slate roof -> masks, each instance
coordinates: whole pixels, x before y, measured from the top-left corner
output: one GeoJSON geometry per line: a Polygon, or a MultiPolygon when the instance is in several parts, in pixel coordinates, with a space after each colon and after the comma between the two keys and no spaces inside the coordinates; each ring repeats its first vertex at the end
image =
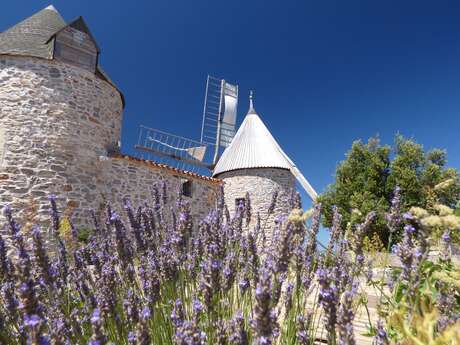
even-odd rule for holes
{"type": "MultiPolygon", "coordinates": [[[[57,10],[51,5],[24,20],[3,32],[0,33],[0,54],[27,56],[49,59],[53,59],[53,39],[56,34],[67,26],[81,27],[81,30],[90,34],[97,46],[97,44],[90,32],[83,19],[80,17],[67,24],[57,10]]],[[[109,83],[117,89],[121,96],[124,107],[125,103],[124,96],[99,64],[96,70],[96,75],[109,83]]]]}
{"type": "Polygon", "coordinates": [[[63,18],[54,8],[50,6],[42,10],[5,31],[0,34],[0,54],[22,55],[38,57],[48,59],[52,58],[53,50],[53,44],[49,39],[58,31],[67,25],[63,18]]]}
{"type": "Polygon", "coordinates": [[[100,53],[100,49],[97,42],[83,18],[83,17],[79,16],[79,17],[69,23],[54,33],[49,39],[50,40],[60,33],[63,30],[67,27],[71,27],[75,29],[85,33],[89,35],[96,47],[98,53],[100,53]]]}

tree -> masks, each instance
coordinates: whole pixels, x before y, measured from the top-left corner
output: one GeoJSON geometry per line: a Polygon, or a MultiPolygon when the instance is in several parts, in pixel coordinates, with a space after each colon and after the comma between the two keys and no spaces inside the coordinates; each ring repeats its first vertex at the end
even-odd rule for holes
{"type": "MultiPolygon", "coordinates": [[[[413,206],[422,207],[428,209],[433,208],[435,204],[441,203],[454,209],[460,199],[460,184],[459,173],[455,168],[446,168],[447,156],[445,151],[438,149],[425,152],[422,146],[413,140],[397,135],[393,146],[381,145],[378,138],[370,138],[366,144],[361,141],[355,141],[347,154],[346,159],[339,164],[336,170],[335,181],[317,200],[322,203],[325,214],[323,221],[323,226],[330,227],[332,219],[332,207],[336,205],[343,218],[343,226],[350,229],[355,222],[362,221],[366,214],[373,210],[378,214],[371,229],[370,238],[375,232],[385,244],[388,240],[389,231],[386,224],[385,215],[390,207],[395,187],[399,186],[401,190],[403,212],[413,206]],[[448,183],[447,187],[439,190],[434,188],[442,182],[448,183]]],[[[398,241],[398,232],[394,238],[398,241]]]]}

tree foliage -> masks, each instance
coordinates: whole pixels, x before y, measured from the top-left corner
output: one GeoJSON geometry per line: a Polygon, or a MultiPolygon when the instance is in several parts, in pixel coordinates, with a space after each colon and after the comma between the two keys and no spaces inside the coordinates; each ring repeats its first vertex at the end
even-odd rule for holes
{"type": "Polygon", "coordinates": [[[343,226],[350,228],[352,224],[362,220],[365,215],[372,210],[377,211],[377,217],[370,232],[379,234],[382,241],[387,243],[389,233],[384,216],[390,207],[393,191],[397,185],[401,188],[403,212],[414,206],[430,209],[437,203],[441,203],[455,209],[460,198],[460,184],[459,173],[456,169],[446,167],[447,161],[447,154],[445,150],[435,149],[425,152],[423,146],[412,140],[397,134],[393,146],[381,145],[378,138],[370,138],[367,143],[360,141],[355,141],[347,154],[346,159],[339,164],[336,170],[335,181],[319,199],[322,204],[325,215],[323,222],[323,226],[330,227],[332,222],[332,209],[334,205],[338,207],[339,211],[343,216],[343,226]],[[434,188],[443,182],[443,188],[434,188]]]}

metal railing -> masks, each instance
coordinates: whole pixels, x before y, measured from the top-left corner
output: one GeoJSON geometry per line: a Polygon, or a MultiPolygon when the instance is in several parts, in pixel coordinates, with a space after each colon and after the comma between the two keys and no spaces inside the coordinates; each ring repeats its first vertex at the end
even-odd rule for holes
{"type": "MultiPolygon", "coordinates": [[[[165,163],[182,169],[187,168],[186,164],[198,166],[203,168],[212,169],[212,166],[203,162],[208,146],[200,141],[195,140],[165,132],[157,129],[149,128],[145,126],[140,126],[137,144],[135,145],[135,149],[154,156],[157,158],[170,159],[165,163]]],[[[190,168],[186,170],[194,170],[190,168]]]]}

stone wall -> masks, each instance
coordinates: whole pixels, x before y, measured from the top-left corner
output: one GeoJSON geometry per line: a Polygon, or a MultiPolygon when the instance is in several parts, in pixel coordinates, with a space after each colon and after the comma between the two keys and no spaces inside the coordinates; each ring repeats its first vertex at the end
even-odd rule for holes
{"type": "Polygon", "coordinates": [[[235,211],[236,199],[245,197],[247,191],[250,197],[252,210],[252,219],[250,227],[255,225],[256,214],[259,213],[263,224],[269,225],[273,224],[274,218],[279,215],[286,214],[290,211],[289,200],[295,187],[295,181],[294,177],[289,170],[284,169],[264,168],[259,168],[255,169],[242,169],[226,172],[217,176],[224,181],[225,200],[231,214],[235,211]],[[274,214],[270,216],[266,215],[272,199],[272,196],[275,191],[279,192],[274,214]]]}
{"type": "Polygon", "coordinates": [[[54,193],[60,196],[60,202],[66,209],[76,209],[83,203],[93,202],[95,195],[95,177],[96,173],[95,162],[99,156],[107,154],[107,147],[120,140],[121,123],[123,106],[120,94],[114,87],[88,71],[53,61],[29,57],[0,55],[0,120],[4,133],[4,150],[3,163],[0,169],[0,206],[9,203],[16,209],[25,214],[27,208],[35,209],[39,219],[48,212],[48,193],[54,193]]]}
{"type": "Polygon", "coordinates": [[[5,133],[4,124],[3,126],[0,122],[0,169],[3,165],[5,153],[5,133]]]}
{"type": "Polygon", "coordinates": [[[96,183],[98,187],[100,201],[106,200],[118,210],[123,210],[122,201],[125,198],[129,198],[134,206],[142,205],[146,202],[153,206],[152,188],[156,183],[159,187],[162,182],[166,183],[168,193],[167,197],[169,206],[174,208],[183,181],[187,180],[192,182],[191,197],[183,196],[183,199],[190,202],[192,214],[196,223],[201,220],[209,213],[210,209],[214,206],[221,181],[216,179],[201,177],[194,174],[186,173],[151,162],[125,157],[120,157],[116,158],[101,158],[99,163],[101,173],[98,178],[96,183]]]}
{"type": "MultiPolygon", "coordinates": [[[[49,194],[56,194],[60,209],[79,226],[87,226],[89,209],[98,209],[105,200],[114,202],[119,209],[121,197],[132,197],[134,206],[138,201],[149,200],[152,183],[164,180],[176,191],[182,177],[179,172],[154,165],[142,164],[138,161],[119,158],[108,158],[108,150],[120,140],[123,106],[120,93],[110,84],[88,71],[55,61],[36,58],[0,55],[0,164],[0,209],[6,204],[10,204],[21,222],[46,223],[49,215],[49,194]]],[[[194,202],[194,212],[200,216],[205,214],[218,184],[213,180],[194,178],[197,198],[194,202]]],[[[1,226],[3,215],[0,215],[1,226]]]]}

